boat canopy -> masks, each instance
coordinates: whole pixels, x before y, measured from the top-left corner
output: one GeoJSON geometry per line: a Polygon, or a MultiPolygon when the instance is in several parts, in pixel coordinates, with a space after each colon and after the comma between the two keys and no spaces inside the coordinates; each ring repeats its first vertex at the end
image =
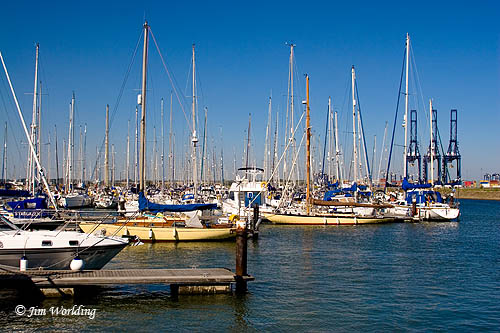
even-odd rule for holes
{"type": "Polygon", "coordinates": [[[430,188],[433,186],[430,184],[413,184],[409,183],[406,177],[403,180],[402,185],[402,189],[405,191],[412,189],[421,189],[430,188]]]}
{"type": "Polygon", "coordinates": [[[412,204],[413,198],[415,198],[417,204],[423,204],[427,202],[432,202],[443,203],[443,200],[440,193],[439,192],[430,190],[428,191],[416,190],[418,191],[411,191],[407,192],[406,199],[407,204],[412,204]]]}
{"type": "Polygon", "coordinates": [[[143,192],[140,192],[138,201],[139,203],[139,211],[148,211],[153,213],[164,212],[168,211],[169,212],[185,212],[199,210],[203,210],[216,209],[218,204],[197,204],[175,205],[165,205],[153,203],[148,200],[144,195],[143,192]]]}

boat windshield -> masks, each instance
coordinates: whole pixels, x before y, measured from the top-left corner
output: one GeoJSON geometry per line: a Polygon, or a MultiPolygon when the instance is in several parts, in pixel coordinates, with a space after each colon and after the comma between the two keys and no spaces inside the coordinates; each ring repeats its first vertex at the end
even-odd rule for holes
{"type": "Polygon", "coordinates": [[[16,226],[5,217],[1,215],[0,216],[0,231],[21,230],[18,227],[16,226]]]}

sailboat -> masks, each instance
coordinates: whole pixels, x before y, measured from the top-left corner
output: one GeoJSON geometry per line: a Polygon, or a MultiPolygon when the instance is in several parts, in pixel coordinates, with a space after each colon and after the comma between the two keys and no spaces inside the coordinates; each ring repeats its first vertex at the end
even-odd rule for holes
{"type": "MultiPolygon", "coordinates": [[[[458,204],[451,195],[449,203],[445,202],[438,191],[433,191],[433,186],[440,182],[434,182],[434,163],[437,147],[437,124],[432,115],[437,111],[432,108],[432,100],[429,101],[430,123],[430,142],[428,154],[431,169],[430,173],[431,177],[430,183],[422,184],[411,184],[408,180],[408,168],[409,162],[418,161],[419,171],[418,177],[420,181],[420,155],[416,140],[412,135],[409,146],[408,144],[408,110],[409,104],[408,100],[409,92],[409,69],[410,37],[407,33],[405,54],[406,58],[406,88],[405,92],[404,137],[403,166],[404,166],[402,188],[404,192],[404,197],[393,205],[395,206],[387,210],[389,215],[397,216],[399,212],[410,211],[414,220],[424,220],[447,221],[456,219],[460,214],[460,210],[458,204]]],[[[416,125],[416,120],[412,117],[411,121],[416,125]]],[[[386,172],[386,179],[389,172],[389,166],[386,172]]]]}
{"type": "MultiPolygon", "coordinates": [[[[364,224],[385,223],[394,221],[394,219],[385,217],[381,214],[384,207],[377,205],[371,205],[377,212],[367,215],[356,212],[346,213],[331,213],[329,209],[319,209],[319,207],[325,207],[331,205],[331,203],[313,199],[311,196],[310,145],[311,128],[310,123],[309,90],[309,76],[306,74],[306,91],[307,93],[306,104],[306,192],[305,207],[286,208],[271,214],[263,214],[266,219],[275,224],[308,225],[351,225],[364,224]],[[317,206],[311,209],[313,204],[317,206]]],[[[350,203],[341,203],[342,206],[348,206],[350,203]]]]}
{"type": "MultiPolygon", "coordinates": [[[[103,235],[112,235],[119,234],[138,237],[143,241],[159,242],[166,241],[196,241],[230,239],[236,236],[235,230],[230,223],[220,224],[202,223],[198,212],[216,208],[215,204],[169,205],[154,204],[145,197],[146,173],[145,160],[146,146],[146,129],[145,125],[146,109],[146,83],[149,25],[145,21],[144,28],[144,38],[142,76],[142,91],[140,97],[142,111],[141,116],[141,135],[139,163],[140,169],[138,209],[140,215],[129,218],[120,219],[107,223],[93,223],[83,222],[78,225],[85,233],[97,233],[103,235]],[[162,214],[170,211],[170,216],[162,214]]],[[[195,131],[193,131],[193,147],[194,153],[197,140],[195,131]]],[[[195,176],[194,194],[196,198],[197,181],[195,176]]],[[[193,72],[194,70],[194,45],[193,47],[193,72]]],[[[193,172],[196,176],[196,166],[193,172]]],[[[193,83],[193,96],[195,87],[193,83]]]]}

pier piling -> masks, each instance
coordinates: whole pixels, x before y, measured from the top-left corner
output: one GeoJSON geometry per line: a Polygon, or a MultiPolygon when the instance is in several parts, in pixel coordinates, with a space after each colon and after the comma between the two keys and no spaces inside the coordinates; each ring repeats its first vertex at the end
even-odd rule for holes
{"type": "Polygon", "coordinates": [[[236,293],[238,294],[247,293],[247,281],[245,278],[247,275],[247,228],[243,228],[236,231],[236,272],[235,276],[236,286],[236,293]]]}

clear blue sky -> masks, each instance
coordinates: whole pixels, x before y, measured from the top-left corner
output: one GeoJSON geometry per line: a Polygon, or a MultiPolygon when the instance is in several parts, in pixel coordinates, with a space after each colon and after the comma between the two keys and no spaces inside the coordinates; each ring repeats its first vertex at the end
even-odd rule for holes
{"type": "MultiPolygon", "coordinates": [[[[272,91],[274,112],[284,114],[288,72],[289,49],[284,42],[295,42],[296,67],[300,80],[296,86],[298,106],[305,95],[304,73],[309,73],[313,132],[322,138],[328,95],[333,98],[334,108],[340,112],[340,131],[348,132],[350,117],[348,98],[351,66],[355,64],[369,152],[376,134],[378,154],[386,120],[392,126],[396,104],[406,33],[410,33],[415,61],[422,88],[422,96],[417,98],[427,103],[432,98],[439,117],[439,126],[445,150],[448,144],[450,108],[458,109],[458,136],[464,179],[477,179],[484,173],[500,172],[500,40],[499,36],[500,6],[496,0],[467,3],[452,1],[422,1],[406,6],[404,2],[263,2],[220,2],[198,1],[191,2],[123,1],[109,3],[89,1],[51,2],[11,1],[3,4],[0,13],[0,49],[5,59],[26,119],[30,120],[33,86],[35,42],[40,43],[43,110],[44,143],[48,141],[49,129],[53,140],[55,124],[58,128],[59,146],[67,136],[69,103],[74,90],[77,100],[76,125],[88,124],[87,149],[88,159],[94,161],[96,148],[104,136],[104,113],[106,103],[113,110],[143,23],[147,19],[183,95],[191,96],[189,77],[192,43],[196,44],[199,105],[199,119],[203,120],[202,107],[208,107],[209,137],[219,151],[223,141],[227,175],[232,172],[233,150],[238,156],[239,167],[248,123],[248,113],[252,114],[252,156],[260,165],[264,142],[268,99],[272,91]]],[[[134,63],[111,129],[111,141],[116,145],[117,163],[123,165],[128,119],[133,124],[137,90],[140,86],[140,53],[134,63]]],[[[148,104],[148,150],[152,149],[153,123],[160,138],[160,98],[170,99],[171,86],[151,41],[148,104]]],[[[9,135],[9,163],[21,171],[24,167],[25,143],[2,71],[1,85],[0,120],[13,122],[9,135]]],[[[174,126],[176,130],[176,152],[185,150],[188,128],[179,104],[174,102],[174,126]]],[[[427,113],[419,117],[422,153],[428,148],[427,113]]],[[[401,114],[398,120],[396,142],[402,144],[401,114]]],[[[166,129],[168,133],[168,102],[166,102],[166,129]]],[[[401,169],[401,163],[395,162],[395,170],[401,169]]],[[[344,150],[350,149],[347,141],[344,150]]]]}

